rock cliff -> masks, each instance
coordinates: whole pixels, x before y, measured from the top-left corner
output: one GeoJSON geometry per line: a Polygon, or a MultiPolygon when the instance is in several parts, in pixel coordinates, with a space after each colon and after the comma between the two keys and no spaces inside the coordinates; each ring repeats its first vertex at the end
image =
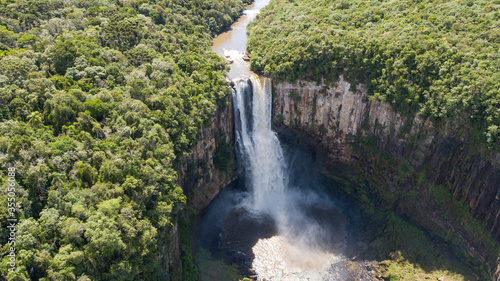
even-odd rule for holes
{"type": "Polygon", "coordinates": [[[349,83],[341,77],[334,86],[302,81],[293,83],[279,82],[274,85],[273,113],[275,126],[296,131],[313,147],[322,151],[318,154],[324,164],[323,173],[331,176],[352,180],[354,174],[359,174],[363,181],[369,182],[368,193],[380,199],[378,207],[393,208],[413,219],[426,228],[443,237],[487,265],[493,280],[499,280],[498,242],[500,238],[500,153],[494,153],[478,140],[464,121],[457,117],[450,121],[431,122],[414,114],[403,115],[396,113],[388,103],[370,100],[362,84],[353,89],[349,83]]]}
{"type": "MultiPolygon", "coordinates": [[[[191,150],[191,152],[182,159],[177,169],[179,183],[187,197],[187,203],[184,212],[186,216],[197,215],[206,208],[211,201],[218,193],[221,189],[227,185],[237,177],[237,171],[234,159],[234,129],[232,100],[229,94],[224,105],[219,105],[215,111],[211,125],[200,130],[200,138],[197,144],[191,150]],[[223,160],[218,159],[217,156],[223,160]]],[[[181,243],[178,225],[176,223],[170,234],[171,242],[166,252],[167,266],[167,272],[171,272],[173,280],[182,280],[181,243]]]]}
{"type": "Polygon", "coordinates": [[[232,97],[229,95],[224,106],[219,106],[215,111],[213,120],[210,126],[200,129],[200,138],[196,146],[192,148],[190,154],[186,156],[179,168],[179,183],[187,196],[189,208],[196,213],[206,208],[211,201],[218,193],[221,189],[235,179],[237,174],[236,167],[234,160],[234,127],[232,97]],[[222,153],[229,154],[224,156],[226,163],[218,164],[216,156],[222,153]],[[220,152],[218,150],[224,146],[229,148],[220,152]]]}

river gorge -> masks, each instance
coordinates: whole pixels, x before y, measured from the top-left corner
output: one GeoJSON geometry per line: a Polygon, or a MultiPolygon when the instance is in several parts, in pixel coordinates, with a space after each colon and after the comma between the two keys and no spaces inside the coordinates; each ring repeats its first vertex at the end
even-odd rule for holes
{"type": "MultiPolygon", "coordinates": [[[[363,85],[352,86],[342,75],[334,85],[304,81],[292,83],[261,77],[250,71],[246,48],[246,26],[269,1],[256,1],[230,29],[213,40],[213,50],[229,62],[228,82],[232,88],[232,96],[228,98],[226,106],[217,108],[212,126],[202,129],[200,142],[195,146],[180,170],[180,183],[188,197],[191,214],[198,214],[193,230],[194,260],[200,271],[200,280],[238,280],[244,276],[259,280],[382,280],[381,275],[392,267],[379,256],[387,251],[397,259],[419,264],[417,257],[434,260],[434,266],[420,265],[431,276],[441,277],[442,272],[452,272],[441,280],[483,280],[485,272],[491,280],[500,280],[500,272],[497,247],[500,236],[500,154],[489,154],[487,148],[475,149],[474,138],[463,126],[464,122],[434,124],[428,119],[396,113],[388,103],[370,100],[363,85]],[[230,164],[225,170],[217,167],[217,154],[230,151],[230,164]],[[403,251],[409,245],[424,245],[430,249],[415,250],[403,251]],[[403,240],[403,244],[389,245],[403,240]]],[[[171,267],[180,267],[180,248],[173,246],[171,267]]]]}
{"type": "Polygon", "coordinates": [[[1,280],[58,280],[86,281],[131,280],[208,281],[291,281],[295,280],[368,281],[500,281],[500,0],[17,0],[3,0],[0,4],[0,199],[1,280]]]}

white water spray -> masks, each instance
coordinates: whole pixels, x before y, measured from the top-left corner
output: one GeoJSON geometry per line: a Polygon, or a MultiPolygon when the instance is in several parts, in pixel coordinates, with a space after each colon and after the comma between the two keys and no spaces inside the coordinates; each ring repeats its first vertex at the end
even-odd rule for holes
{"type": "Polygon", "coordinates": [[[246,30],[248,24],[265,5],[269,4],[270,0],[255,0],[228,32],[223,33],[213,40],[212,50],[232,63],[227,77],[233,81],[233,97],[235,128],[235,145],[240,167],[244,169],[245,186],[250,192],[239,193],[241,198],[235,202],[226,198],[221,201],[233,206],[225,211],[220,205],[214,210],[215,218],[211,225],[216,221],[220,222],[223,230],[219,235],[218,247],[231,251],[232,258],[252,267],[257,274],[259,280],[291,281],[296,280],[347,280],[337,274],[332,264],[337,263],[345,231],[346,219],[325,194],[321,192],[322,186],[315,181],[311,163],[307,163],[307,156],[295,158],[297,150],[286,156],[277,135],[271,128],[272,106],[272,94],[271,79],[256,76],[249,68],[250,64],[245,58],[247,37],[246,30]]]}
{"type": "Polygon", "coordinates": [[[254,76],[249,79],[234,79],[233,98],[235,116],[236,146],[240,165],[244,167],[246,183],[252,193],[248,206],[249,211],[257,216],[266,215],[272,218],[278,231],[278,235],[268,239],[262,239],[252,248],[255,256],[252,267],[257,272],[259,280],[321,280],[326,273],[327,268],[339,258],[324,247],[333,240],[341,241],[344,229],[343,223],[339,223],[338,230],[324,229],[321,223],[316,221],[309,215],[304,212],[304,208],[330,211],[333,216],[332,204],[320,197],[315,192],[307,192],[301,188],[291,188],[293,183],[288,182],[289,173],[282,147],[276,133],[271,128],[272,104],[271,80],[267,78],[261,78],[254,76]]]}
{"type": "Polygon", "coordinates": [[[271,80],[267,78],[252,77],[251,79],[236,79],[233,94],[236,122],[236,144],[240,158],[245,169],[247,182],[253,193],[253,210],[265,213],[275,218],[283,207],[284,192],[287,185],[285,173],[286,169],[283,152],[278,138],[271,128],[272,95],[271,90],[271,80]]]}

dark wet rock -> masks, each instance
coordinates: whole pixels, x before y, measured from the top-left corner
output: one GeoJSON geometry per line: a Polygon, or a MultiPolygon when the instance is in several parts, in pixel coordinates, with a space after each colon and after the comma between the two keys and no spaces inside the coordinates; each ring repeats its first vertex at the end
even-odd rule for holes
{"type": "Polygon", "coordinates": [[[263,215],[256,217],[248,212],[245,208],[240,207],[230,211],[222,221],[221,223],[222,231],[219,246],[220,250],[226,253],[226,258],[228,258],[232,261],[242,263],[251,268],[251,263],[254,257],[252,251],[252,247],[256,244],[259,239],[266,238],[270,238],[278,233],[273,220],[269,216],[263,215]]]}

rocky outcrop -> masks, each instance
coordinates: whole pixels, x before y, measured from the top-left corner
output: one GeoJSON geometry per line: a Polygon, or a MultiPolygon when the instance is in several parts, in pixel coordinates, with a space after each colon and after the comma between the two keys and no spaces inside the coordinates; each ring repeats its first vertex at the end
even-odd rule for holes
{"type": "Polygon", "coordinates": [[[273,115],[275,126],[293,130],[307,137],[313,146],[321,146],[325,174],[333,174],[339,177],[346,177],[345,169],[355,166],[360,167],[368,181],[375,182],[374,195],[395,195],[387,197],[393,207],[439,235],[453,241],[457,246],[488,265],[490,273],[494,279],[499,280],[498,254],[490,247],[500,241],[500,153],[492,153],[474,134],[465,121],[456,118],[451,121],[433,122],[415,115],[403,115],[396,113],[388,103],[371,100],[362,84],[353,91],[349,83],[341,77],[337,83],[331,86],[302,81],[294,83],[279,82],[274,85],[273,115]],[[462,217],[450,217],[450,212],[446,208],[457,208],[468,210],[468,214],[461,214],[464,218],[469,217],[480,225],[479,229],[473,229],[463,222],[462,217]],[[394,164],[382,167],[377,158],[381,155],[389,155],[394,164]],[[407,167],[407,173],[402,178],[401,166],[407,167]]]}

